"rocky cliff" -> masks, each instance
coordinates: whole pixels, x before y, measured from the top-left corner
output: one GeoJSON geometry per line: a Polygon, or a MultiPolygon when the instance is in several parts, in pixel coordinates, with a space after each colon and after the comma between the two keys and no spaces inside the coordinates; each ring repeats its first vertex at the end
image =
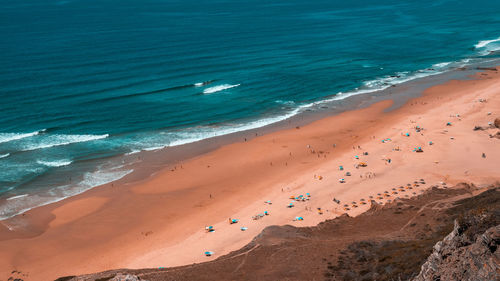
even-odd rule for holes
{"type": "Polygon", "coordinates": [[[481,234],[475,233],[482,223],[481,221],[488,216],[483,217],[477,217],[471,220],[460,222],[456,219],[453,231],[441,241],[434,246],[432,253],[422,267],[421,271],[414,281],[441,280],[475,280],[479,281],[488,280],[500,280],[500,225],[495,226],[488,229],[481,234]],[[476,231],[470,229],[476,227],[476,231]]]}

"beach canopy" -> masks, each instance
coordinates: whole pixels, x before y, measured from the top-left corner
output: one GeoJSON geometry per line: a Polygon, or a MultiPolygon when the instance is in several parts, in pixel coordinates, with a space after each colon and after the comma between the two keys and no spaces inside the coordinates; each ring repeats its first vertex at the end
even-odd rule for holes
{"type": "Polygon", "coordinates": [[[206,256],[210,256],[214,254],[215,253],[211,251],[207,251],[204,253],[206,256]]]}
{"type": "Polygon", "coordinates": [[[241,231],[245,231],[249,228],[245,227],[241,227],[241,229],[240,227],[241,231]]]}

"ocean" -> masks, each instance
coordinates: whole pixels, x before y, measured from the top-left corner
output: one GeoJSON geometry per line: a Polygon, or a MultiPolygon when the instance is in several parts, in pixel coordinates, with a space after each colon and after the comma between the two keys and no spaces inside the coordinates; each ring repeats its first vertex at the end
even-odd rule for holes
{"type": "Polygon", "coordinates": [[[500,1],[420,0],[416,1],[374,0],[355,1],[323,0],[314,1],[296,0],[283,1],[195,0],[99,0],[0,0],[0,64],[0,219],[8,218],[37,206],[48,204],[124,177],[132,172],[133,162],[108,160],[145,151],[195,142],[204,139],[268,125],[316,108],[323,103],[384,89],[403,82],[437,74],[500,57],[500,6],[500,1]]]}

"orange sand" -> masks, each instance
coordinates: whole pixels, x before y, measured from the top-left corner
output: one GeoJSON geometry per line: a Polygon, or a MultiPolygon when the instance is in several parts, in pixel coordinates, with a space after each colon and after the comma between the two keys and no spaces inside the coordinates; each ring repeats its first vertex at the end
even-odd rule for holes
{"type": "Polygon", "coordinates": [[[12,270],[22,271],[24,280],[52,280],[60,276],[82,274],[115,268],[166,267],[212,260],[245,245],[266,226],[277,224],[291,224],[297,226],[309,226],[345,213],[356,215],[366,210],[370,204],[362,205],[360,200],[388,192],[391,196],[375,201],[385,202],[399,196],[404,198],[443,181],[450,186],[463,181],[483,185],[500,180],[500,139],[488,137],[499,129],[472,131],[475,125],[485,126],[500,115],[500,74],[490,71],[474,80],[450,82],[427,90],[422,97],[410,101],[400,109],[387,113],[382,112],[391,105],[391,101],[380,102],[368,108],[349,112],[319,120],[301,128],[278,131],[248,141],[227,145],[217,150],[177,164],[175,169],[166,168],[151,178],[138,183],[119,185],[106,185],[54,204],[38,208],[0,223],[0,280],[7,279],[12,270]],[[310,201],[295,203],[295,207],[287,208],[291,196],[311,194],[310,201]],[[399,188],[422,178],[427,182],[401,192],[399,188]],[[267,210],[271,214],[255,221],[251,217],[267,210]],[[208,225],[215,226],[215,232],[206,233],[204,229],[208,225]],[[240,219],[237,224],[229,225],[228,217],[240,219]],[[211,257],[203,256],[204,251],[212,251],[216,254],[211,257]],[[421,146],[424,153],[412,152],[413,148],[421,146]],[[415,125],[425,128],[419,134],[414,130],[415,125]],[[354,168],[360,162],[367,162],[367,167],[354,168]],[[297,216],[302,216],[304,221],[292,221],[297,216]],[[342,202],[338,205],[331,200],[335,197],[342,202]],[[349,211],[344,210],[343,204],[349,204],[349,211]],[[239,230],[242,226],[249,227],[246,231],[239,230]],[[317,208],[322,208],[323,214],[318,213],[317,208]],[[346,182],[340,183],[339,178],[344,178],[346,182]],[[269,199],[273,205],[264,204],[269,199]],[[338,171],[341,164],[345,171],[338,171]],[[399,194],[392,194],[394,187],[399,194]],[[479,102],[480,97],[488,102],[479,102]],[[388,137],[391,141],[382,143],[388,137]],[[352,176],[344,176],[349,171],[352,176]]]}

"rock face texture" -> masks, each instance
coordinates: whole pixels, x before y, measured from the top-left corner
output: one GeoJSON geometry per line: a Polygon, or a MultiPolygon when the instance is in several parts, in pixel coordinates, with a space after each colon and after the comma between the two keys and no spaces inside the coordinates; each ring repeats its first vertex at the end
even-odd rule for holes
{"type": "MultiPolygon", "coordinates": [[[[141,279],[138,277],[134,275],[128,274],[120,274],[120,273],[116,275],[116,276],[109,280],[110,281],[140,281],[141,279]]],[[[146,281],[147,280],[142,280],[144,281],[146,281]]]]}
{"type": "Polygon", "coordinates": [[[467,231],[470,226],[467,224],[461,224],[456,219],[453,231],[441,241],[434,246],[432,253],[422,267],[421,271],[414,281],[441,280],[500,280],[500,225],[487,229],[482,235],[467,235],[467,231]]]}

